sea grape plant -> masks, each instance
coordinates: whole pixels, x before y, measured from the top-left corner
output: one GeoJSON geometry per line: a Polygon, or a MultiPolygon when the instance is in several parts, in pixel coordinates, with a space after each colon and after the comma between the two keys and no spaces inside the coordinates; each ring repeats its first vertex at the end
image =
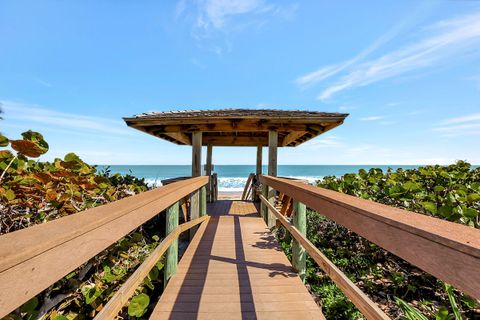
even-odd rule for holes
{"type": "MultiPolygon", "coordinates": [[[[21,139],[13,140],[0,134],[0,234],[11,232],[37,224],[46,222],[138,193],[149,189],[144,180],[128,175],[112,174],[108,168],[101,172],[97,171],[96,167],[86,163],[76,154],[68,153],[62,159],[58,158],[51,162],[38,161],[38,157],[46,153],[49,148],[48,144],[40,133],[28,131],[21,134],[21,139]]],[[[113,295],[119,287],[156,247],[160,241],[162,235],[159,231],[157,219],[142,226],[62,279],[40,294],[30,300],[5,318],[9,320],[28,319],[41,319],[64,320],[93,318],[113,295]]],[[[120,314],[124,318],[136,318],[144,316],[150,304],[150,295],[157,295],[163,286],[161,273],[163,268],[163,262],[159,261],[138,289],[138,293],[120,314]]]]}

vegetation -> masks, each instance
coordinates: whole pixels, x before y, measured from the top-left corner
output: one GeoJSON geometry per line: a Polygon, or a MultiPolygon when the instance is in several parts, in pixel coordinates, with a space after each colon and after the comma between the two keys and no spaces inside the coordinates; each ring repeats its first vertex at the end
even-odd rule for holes
{"type": "MultiPolygon", "coordinates": [[[[0,135],[0,177],[0,234],[11,232],[37,224],[49,221],[126,197],[148,189],[143,179],[138,179],[132,176],[111,175],[109,168],[99,173],[96,168],[83,162],[76,154],[69,153],[62,159],[56,159],[52,162],[41,162],[34,159],[46,153],[49,147],[42,135],[36,132],[28,131],[23,133],[21,139],[12,140],[0,135]],[[12,151],[6,148],[11,147],[12,151]]],[[[19,308],[5,319],[86,319],[94,316],[125,280],[158,244],[162,235],[158,233],[158,219],[153,219],[80,267],[19,308]]],[[[136,295],[122,313],[122,318],[135,318],[140,317],[147,312],[151,295],[158,295],[163,286],[161,272],[163,265],[160,261],[145,280],[136,295]]]]}
{"type": "MultiPolygon", "coordinates": [[[[478,302],[386,251],[316,212],[307,211],[307,237],[355,283],[376,302],[388,314],[394,319],[403,318],[415,320],[420,319],[471,319],[480,314],[478,302]]],[[[479,229],[480,192],[480,168],[474,169],[466,162],[461,161],[447,167],[439,166],[427,166],[416,169],[405,170],[401,169],[384,172],[380,169],[361,170],[356,174],[347,174],[339,178],[330,176],[317,182],[318,186],[397,207],[467,225],[479,229]]],[[[307,283],[321,301],[327,319],[357,319],[362,317],[355,307],[318,267],[313,260],[307,259],[307,283]]],[[[289,254],[291,249],[289,237],[284,237],[284,230],[279,230],[278,235],[285,251],[289,254]]]]}

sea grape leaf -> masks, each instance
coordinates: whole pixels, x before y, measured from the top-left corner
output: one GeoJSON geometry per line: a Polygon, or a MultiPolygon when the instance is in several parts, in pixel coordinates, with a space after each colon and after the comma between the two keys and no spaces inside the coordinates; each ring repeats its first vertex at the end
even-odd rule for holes
{"type": "Polygon", "coordinates": [[[8,146],[9,142],[9,139],[6,137],[0,134],[0,147],[4,147],[8,146]]]}
{"type": "Polygon", "coordinates": [[[79,156],[74,153],[69,153],[64,156],[64,161],[69,162],[82,162],[82,161],[79,156]]]}
{"type": "Polygon", "coordinates": [[[159,273],[159,269],[156,267],[152,268],[152,269],[149,274],[150,279],[154,281],[158,279],[159,273]]]}
{"type": "Polygon", "coordinates": [[[430,202],[421,202],[422,207],[427,211],[433,214],[435,214],[437,211],[436,205],[434,203],[430,202]]]}
{"type": "Polygon", "coordinates": [[[150,300],[149,296],[143,293],[132,298],[129,304],[128,309],[128,315],[136,317],[140,317],[145,313],[150,302],[150,300]]]}
{"type": "Polygon", "coordinates": [[[49,147],[48,143],[45,141],[43,137],[40,133],[29,130],[29,131],[24,132],[21,134],[24,140],[30,141],[33,142],[45,153],[48,151],[49,147]]]}
{"type": "Polygon", "coordinates": [[[472,193],[467,196],[468,203],[469,202],[475,202],[480,200],[480,194],[474,193],[472,193]]]}
{"type": "Polygon", "coordinates": [[[463,215],[471,219],[475,219],[478,215],[479,214],[478,211],[472,208],[467,208],[463,211],[463,215]]]}
{"type": "Polygon", "coordinates": [[[13,190],[10,189],[6,191],[4,195],[7,200],[10,201],[14,200],[16,196],[13,190]]]}
{"type": "Polygon", "coordinates": [[[0,159],[8,159],[13,157],[13,153],[12,155],[11,151],[7,150],[1,150],[0,153],[0,159]]]}
{"type": "Polygon", "coordinates": [[[36,143],[28,140],[11,140],[11,145],[13,149],[26,156],[35,158],[45,153],[36,143]]]}

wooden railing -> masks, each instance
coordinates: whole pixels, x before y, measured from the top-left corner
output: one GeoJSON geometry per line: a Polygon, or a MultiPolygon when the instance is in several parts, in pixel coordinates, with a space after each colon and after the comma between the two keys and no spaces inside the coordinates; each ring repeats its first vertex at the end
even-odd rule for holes
{"type": "Polygon", "coordinates": [[[196,226],[206,220],[206,194],[205,187],[209,178],[204,176],[181,181],[95,208],[1,236],[0,239],[0,319],[6,315],[126,235],[161,212],[166,210],[167,218],[167,226],[166,231],[168,235],[120,289],[105,307],[99,317],[103,319],[113,318],[128,300],[159,258],[167,251],[165,270],[166,280],[175,272],[178,258],[178,234],[196,226]],[[188,195],[192,198],[190,209],[190,221],[178,226],[179,201],[188,195]]]}
{"type": "Polygon", "coordinates": [[[305,251],[316,261],[323,270],[368,319],[389,319],[383,312],[305,237],[306,229],[306,206],[346,227],[379,246],[438,278],[452,285],[476,299],[480,299],[480,230],[454,223],[373,202],[348,195],[285,179],[268,176],[259,176],[262,184],[261,207],[261,214],[270,227],[279,222],[288,230],[294,239],[292,249],[292,264],[302,274],[305,267],[305,251]],[[287,219],[274,205],[277,191],[294,200],[293,225],[287,219]]]}

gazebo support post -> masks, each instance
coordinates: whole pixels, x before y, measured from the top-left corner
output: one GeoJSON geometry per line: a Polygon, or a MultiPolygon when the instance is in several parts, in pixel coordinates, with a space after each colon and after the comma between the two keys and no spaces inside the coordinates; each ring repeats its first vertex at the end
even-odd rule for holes
{"type": "MultiPolygon", "coordinates": [[[[278,132],[274,131],[269,131],[269,138],[268,140],[269,152],[268,156],[269,160],[268,165],[268,176],[277,176],[277,160],[278,138],[278,132]]],[[[274,214],[268,209],[267,224],[270,229],[276,225],[276,219],[274,214]]],[[[269,187],[268,192],[268,201],[274,205],[275,200],[276,192],[273,188],[269,187]]]]}

